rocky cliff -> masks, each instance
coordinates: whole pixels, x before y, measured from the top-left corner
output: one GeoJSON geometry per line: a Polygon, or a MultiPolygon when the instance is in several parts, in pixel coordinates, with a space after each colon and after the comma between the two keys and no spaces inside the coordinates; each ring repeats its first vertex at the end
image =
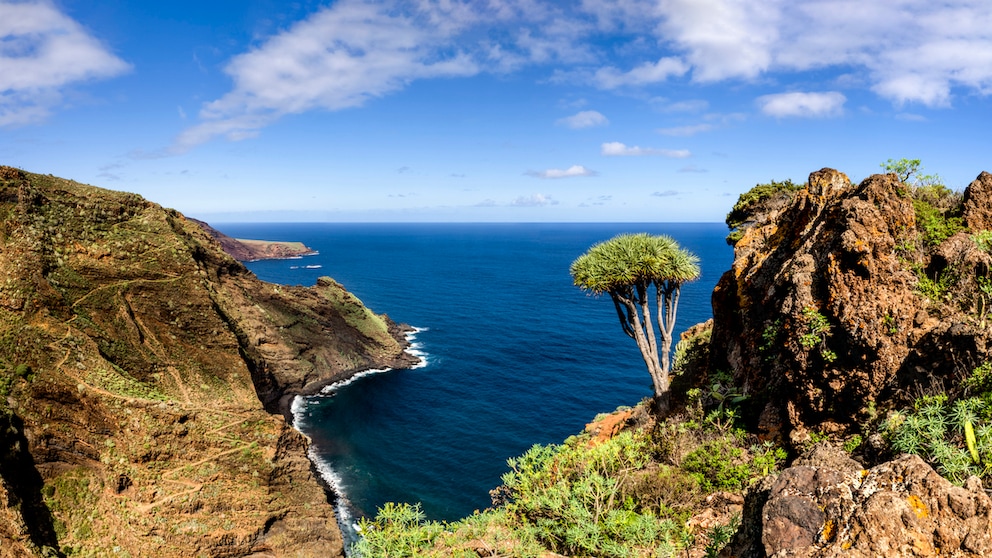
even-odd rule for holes
{"type": "Polygon", "coordinates": [[[143,556],[341,556],[343,544],[327,497],[306,456],[307,440],[286,422],[291,399],[365,368],[408,365],[400,327],[367,309],[333,280],[323,278],[314,289],[262,283],[230,256],[196,223],[135,195],[115,192],[0,166],[0,556],[118,555],[143,556]]]}
{"type": "Polygon", "coordinates": [[[824,169],[811,174],[804,188],[765,188],[741,198],[732,220],[735,261],[713,292],[714,315],[707,371],[731,374],[736,391],[749,397],[741,409],[752,433],[799,451],[818,438],[835,442],[810,451],[784,471],[750,488],[744,507],[744,522],[722,556],[754,557],[903,556],[985,556],[992,552],[992,504],[978,475],[988,478],[988,404],[992,399],[984,370],[990,370],[992,279],[992,175],[982,172],[961,196],[939,185],[908,185],[893,174],[872,176],[857,185],[837,170],[824,169]],[[854,461],[837,448],[843,441],[861,462],[854,461]],[[930,467],[957,481],[957,487],[930,467]]]}
{"type": "Polygon", "coordinates": [[[896,407],[934,387],[953,390],[969,372],[987,360],[990,336],[980,284],[992,268],[992,255],[974,236],[992,225],[988,217],[992,201],[992,175],[983,172],[964,192],[963,220],[970,228],[955,223],[954,206],[935,216],[936,222],[917,222],[931,215],[895,175],[875,175],[855,186],[839,171],[824,169],[810,175],[807,187],[795,193],[785,205],[777,198],[767,208],[757,204],[735,247],[735,261],[713,293],[712,367],[732,372],[736,382],[751,396],[751,420],[768,437],[788,435],[801,442],[811,431],[843,434],[878,411],[877,405],[896,407]]]}

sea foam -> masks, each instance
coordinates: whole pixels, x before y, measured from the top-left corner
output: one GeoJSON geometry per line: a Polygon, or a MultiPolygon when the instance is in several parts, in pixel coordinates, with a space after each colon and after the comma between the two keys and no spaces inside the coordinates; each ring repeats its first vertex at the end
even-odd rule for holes
{"type": "MultiPolygon", "coordinates": [[[[322,478],[336,495],[335,515],[342,533],[346,550],[360,539],[358,523],[347,495],[347,487],[341,475],[336,472],[328,461],[320,457],[311,443],[308,449],[308,456],[322,478]]],[[[291,406],[294,427],[302,432],[307,424],[309,403],[320,398],[332,397],[337,390],[364,377],[394,370],[390,367],[381,369],[370,369],[359,372],[344,380],[325,386],[318,394],[307,396],[296,395],[293,400],[291,406]]],[[[405,352],[418,359],[417,363],[411,366],[410,370],[426,367],[429,361],[428,354],[423,348],[423,344],[415,341],[416,335],[428,329],[415,327],[404,336],[409,345],[405,352]]]]}

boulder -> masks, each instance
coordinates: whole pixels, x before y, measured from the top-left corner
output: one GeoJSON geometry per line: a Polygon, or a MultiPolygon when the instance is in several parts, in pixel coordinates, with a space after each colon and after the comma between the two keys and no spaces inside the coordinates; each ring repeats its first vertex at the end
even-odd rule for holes
{"type": "Polygon", "coordinates": [[[777,558],[940,556],[978,557],[992,554],[992,501],[985,493],[979,480],[972,476],[963,487],[955,486],[941,477],[917,456],[905,455],[867,470],[862,469],[839,450],[821,449],[821,455],[799,461],[776,477],[767,495],[749,494],[748,499],[763,498],[760,530],[753,523],[743,525],[733,544],[724,549],[723,556],[765,556],[777,558]],[[760,544],[754,538],[760,531],[760,544]]]}

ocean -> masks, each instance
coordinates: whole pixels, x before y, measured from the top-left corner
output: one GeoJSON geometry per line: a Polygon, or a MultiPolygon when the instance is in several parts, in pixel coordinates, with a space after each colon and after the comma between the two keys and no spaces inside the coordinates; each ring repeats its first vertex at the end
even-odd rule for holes
{"type": "Polygon", "coordinates": [[[312,454],[322,473],[340,492],[339,512],[347,524],[389,502],[420,502],[427,517],[449,521],[490,506],[489,491],[499,485],[508,458],[519,455],[535,444],[559,443],[582,430],[597,414],[636,403],[651,395],[650,379],[633,340],[623,335],[609,297],[590,297],[571,284],[568,265],[593,244],[625,231],[667,234],[701,258],[702,278],[683,287],[676,333],[711,317],[710,295],[718,279],[732,262],[732,250],[725,242],[726,226],[717,224],[221,224],[216,228],[235,238],[301,241],[320,253],[299,259],[252,262],[246,265],[263,280],[283,284],[313,285],[321,275],[335,278],[373,310],[414,327],[413,348],[424,359],[420,368],[375,372],[296,403],[296,425],[313,440],[312,454]]]}

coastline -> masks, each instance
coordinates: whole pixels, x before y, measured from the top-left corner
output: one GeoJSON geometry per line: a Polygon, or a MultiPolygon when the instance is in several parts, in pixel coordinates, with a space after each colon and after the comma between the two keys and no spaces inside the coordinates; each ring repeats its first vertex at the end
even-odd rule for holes
{"type": "Polygon", "coordinates": [[[305,256],[317,255],[319,252],[298,241],[277,241],[246,239],[237,239],[224,234],[207,223],[196,219],[187,217],[191,221],[198,225],[220,244],[223,251],[235,259],[242,262],[252,262],[264,260],[287,259],[299,259],[305,256]]]}
{"type": "Polygon", "coordinates": [[[411,370],[426,367],[429,362],[428,355],[415,340],[417,334],[428,329],[405,325],[397,325],[397,333],[402,334],[405,342],[403,354],[411,359],[411,366],[359,370],[346,378],[329,383],[310,393],[299,393],[294,396],[290,405],[291,426],[303,435],[307,440],[307,455],[316,478],[328,495],[328,499],[334,509],[334,513],[344,542],[344,551],[347,556],[349,548],[359,540],[357,520],[351,508],[351,503],[347,496],[343,479],[333,468],[332,464],[317,455],[312,440],[299,425],[306,424],[307,411],[311,400],[332,397],[337,390],[368,376],[399,370],[411,370]]]}

